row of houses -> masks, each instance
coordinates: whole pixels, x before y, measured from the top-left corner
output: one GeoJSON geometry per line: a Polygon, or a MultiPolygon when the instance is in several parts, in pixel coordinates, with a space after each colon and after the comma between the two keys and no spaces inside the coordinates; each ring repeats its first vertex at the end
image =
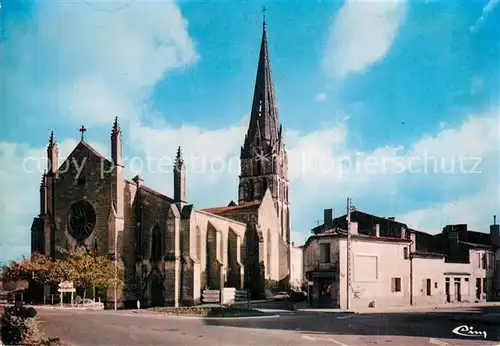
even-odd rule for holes
{"type": "Polygon", "coordinates": [[[469,230],[466,224],[450,225],[445,226],[441,233],[433,235],[413,229],[391,217],[382,217],[355,210],[350,213],[350,242],[347,238],[347,214],[337,218],[332,218],[332,209],[325,209],[323,224],[312,229],[312,234],[303,246],[294,248],[292,252],[292,282],[299,281],[296,277],[303,277],[308,286],[311,302],[315,306],[345,308],[384,307],[414,305],[439,305],[447,303],[488,301],[500,299],[499,250],[500,241],[499,230],[495,217],[488,233],[469,230]]]}

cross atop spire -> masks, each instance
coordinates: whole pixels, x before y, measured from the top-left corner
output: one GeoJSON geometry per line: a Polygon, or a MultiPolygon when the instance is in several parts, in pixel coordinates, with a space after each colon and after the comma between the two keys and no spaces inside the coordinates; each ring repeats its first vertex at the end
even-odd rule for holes
{"type": "Polygon", "coordinates": [[[267,9],[264,5],[262,9],[263,17],[263,27],[264,31],[266,27],[266,18],[265,13],[267,10],[267,9]]]}
{"type": "Polygon", "coordinates": [[[81,141],[85,140],[84,139],[84,134],[87,130],[83,125],[82,126],[79,130],[80,133],[81,131],[81,141]]]}

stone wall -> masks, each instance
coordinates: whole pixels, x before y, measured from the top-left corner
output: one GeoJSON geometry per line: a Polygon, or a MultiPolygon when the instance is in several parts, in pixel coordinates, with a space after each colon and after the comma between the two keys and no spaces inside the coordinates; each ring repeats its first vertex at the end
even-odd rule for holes
{"type": "Polygon", "coordinates": [[[222,264],[218,255],[218,239],[220,236],[215,228],[209,223],[207,230],[207,236],[206,240],[207,248],[206,270],[207,276],[207,284],[208,288],[213,289],[220,289],[220,272],[222,264]]]}
{"type": "MultiPolygon", "coordinates": [[[[76,148],[61,166],[60,171],[54,185],[54,219],[55,225],[54,246],[72,250],[78,245],[75,240],[70,234],[68,227],[68,213],[73,204],[84,199],[91,203],[96,213],[96,222],[92,234],[82,243],[88,250],[92,250],[96,247],[99,255],[106,256],[108,252],[108,216],[111,208],[114,170],[108,174],[110,162],[93,152],[81,141],[76,148]],[[82,173],[78,175],[78,168],[83,167],[82,173]]],[[[52,250],[57,258],[61,258],[63,253],[52,250]]]]}

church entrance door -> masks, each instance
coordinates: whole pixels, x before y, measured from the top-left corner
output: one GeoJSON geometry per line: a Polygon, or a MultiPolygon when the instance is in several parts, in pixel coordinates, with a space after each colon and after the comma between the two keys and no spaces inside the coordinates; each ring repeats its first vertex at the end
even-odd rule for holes
{"type": "Polygon", "coordinates": [[[164,306],[163,286],[161,277],[158,273],[154,272],[153,272],[151,276],[151,282],[150,280],[151,290],[151,300],[152,306],[164,306]]]}

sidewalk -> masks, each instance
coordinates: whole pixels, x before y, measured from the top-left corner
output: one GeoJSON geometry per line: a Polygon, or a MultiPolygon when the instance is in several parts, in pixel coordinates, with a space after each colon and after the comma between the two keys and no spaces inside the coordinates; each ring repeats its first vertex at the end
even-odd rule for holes
{"type": "Polygon", "coordinates": [[[435,305],[428,305],[406,306],[387,307],[365,308],[355,308],[351,310],[330,308],[307,308],[297,309],[296,311],[302,312],[333,313],[357,313],[361,314],[374,313],[405,312],[431,311],[435,310],[444,309],[469,308],[490,307],[496,306],[500,307],[500,302],[480,302],[478,303],[459,303],[435,305]]]}

